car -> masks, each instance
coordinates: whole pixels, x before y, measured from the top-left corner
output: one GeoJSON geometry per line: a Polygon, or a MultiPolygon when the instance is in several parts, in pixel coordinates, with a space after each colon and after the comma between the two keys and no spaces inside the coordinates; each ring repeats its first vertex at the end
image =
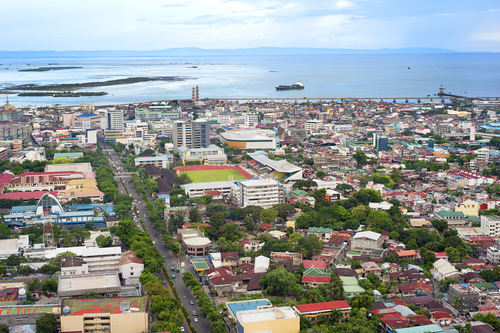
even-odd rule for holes
{"type": "Polygon", "coordinates": [[[190,302],[191,305],[194,305],[195,303],[192,299],[190,302]]]}
{"type": "Polygon", "coordinates": [[[172,271],[176,270],[175,269],[172,265],[171,270],[172,271]]]}
{"type": "Polygon", "coordinates": [[[163,280],[163,284],[166,284],[166,280],[164,278],[163,280]]]}
{"type": "Polygon", "coordinates": [[[173,274],[170,276],[174,279],[175,279],[175,275],[173,274]]]}
{"type": "Polygon", "coordinates": [[[181,332],[185,332],[185,330],[183,326],[181,326],[180,329],[181,332]]]}
{"type": "Polygon", "coordinates": [[[192,315],[195,316],[197,315],[197,312],[196,311],[192,311],[192,315]]]}
{"type": "Polygon", "coordinates": [[[198,318],[196,317],[194,317],[193,321],[196,323],[198,323],[198,318]]]}

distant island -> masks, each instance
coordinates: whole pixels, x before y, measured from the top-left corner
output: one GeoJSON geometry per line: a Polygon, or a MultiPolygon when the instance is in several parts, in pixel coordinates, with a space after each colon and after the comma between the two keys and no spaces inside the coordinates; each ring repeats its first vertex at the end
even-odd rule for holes
{"type": "Polygon", "coordinates": [[[43,67],[28,69],[21,69],[17,71],[22,72],[42,72],[59,70],[78,69],[80,69],[84,67],[74,66],[62,66],[60,67],[43,67]]]}
{"type": "Polygon", "coordinates": [[[170,56],[184,56],[227,55],[231,56],[242,55],[314,55],[337,54],[442,54],[461,53],[456,51],[436,48],[421,48],[423,47],[390,49],[386,48],[382,49],[344,49],[322,48],[281,47],[263,47],[251,48],[229,49],[204,49],[192,47],[186,47],[182,48],[174,48],[159,50],[142,51],[126,50],[77,51],[0,51],[0,58],[61,57],[122,57],[155,56],[161,57],[170,56]]]}
{"type": "Polygon", "coordinates": [[[26,84],[14,86],[9,87],[9,90],[38,91],[71,91],[77,89],[93,87],[111,86],[116,85],[131,84],[143,82],[154,81],[181,81],[185,80],[185,78],[170,76],[166,77],[134,77],[123,79],[118,79],[105,81],[95,82],[78,83],[56,84],[45,85],[31,84],[26,84]]]}
{"type": "Polygon", "coordinates": [[[87,96],[85,97],[92,96],[101,96],[109,94],[106,92],[22,92],[24,93],[19,93],[18,96],[27,97],[51,96],[54,97],[76,97],[87,96]]]}

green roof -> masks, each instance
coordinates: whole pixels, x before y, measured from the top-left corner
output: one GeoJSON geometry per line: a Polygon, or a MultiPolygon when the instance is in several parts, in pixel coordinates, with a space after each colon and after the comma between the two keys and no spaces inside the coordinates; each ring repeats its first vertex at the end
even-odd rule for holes
{"type": "Polygon", "coordinates": [[[476,216],[472,215],[468,215],[468,217],[467,217],[470,221],[472,223],[479,223],[481,222],[480,218],[479,218],[476,216]]]}
{"type": "Polygon", "coordinates": [[[330,228],[315,227],[310,227],[308,230],[308,234],[309,232],[318,233],[332,233],[332,229],[330,228]]]}
{"type": "Polygon", "coordinates": [[[472,283],[472,285],[473,285],[479,289],[485,288],[486,292],[498,292],[498,287],[492,283],[472,283]]]}
{"type": "Polygon", "coordinates": [[[291,192],[294,194],[299,195],[307,194],[307,192],[303,190],[295,190],[291,192]]]}
{"type": "Polygon", "coordinates": [[[204,259],[192,259],[192,262],[195,267],[196,270],[199,271],[207,269],[209,269],[209,267],[207,263],[206,263],[204,259]]]}
{"type": "MultiPolygon", "coordinates": [[[[26,315],[36,313],[50,313],[59,314],[61,310],[60,311],[60,306],[42,305],[37,305],[35,306],[30,306],[14,307],[4,308],[0,309],[0,316],[5,315],[20,314],[22,313],[26,315]]],[[[2,302],[2,305],[11,305],[10,302],[2,302]]],[[[19,301],[15,301],[15,305],[17,305],[19,301]]]]}
{"type": "Polygon", "coordinates": [[[358,286],[358,280],[354,277],[348,277],[340,276],[340,280],[341,279],[344,286],[358,286]]]}
{"type": "Polygon", "coordinates": [[[332,275],[329,273],[325,273],[323,269],[312,267],[303,271],[303,276],[314,277],[329,277],[332,275]]]}
{"type": "Polygon", "coordinates": [[[343,286],[343,288],[344,292],[349,293],[361,293],[365,292],[365,289],[357,285],[355,286],[343,286]]]}
{"type": "Polygon", "coordinates": [[[434,324],[430,324],[432,325],[425,325],[421,326],[409,327],[397,329],[394,330],[395,333],[424,333],[428,332],[433,333],[439,333],[444,332],[443,328],[438,325],[434,324]]]}
{"type": "Polygon", "coordinates": [[[465,217],[464,213],[462,212],[452,212],[441,210],[443,211],[439,211],[437,214],[443,217],[465,217]]]}

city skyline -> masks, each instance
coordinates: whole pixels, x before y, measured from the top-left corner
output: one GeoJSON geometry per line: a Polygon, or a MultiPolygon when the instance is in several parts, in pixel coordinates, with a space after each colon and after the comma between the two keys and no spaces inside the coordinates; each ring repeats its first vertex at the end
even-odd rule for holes
{"type": "Polygon", "coordinates": [[[149,0],[146,5],[136,2],[121,2],[113,0],[79,2],[69,4],[59,0],[40,2],[28,0],[21,5],[11,2],[3,5],[2,50],[54,50],[58,51],[77,50],[156,50],[187,47],[197,47],[207,49],[229,49],[263,47],[267,46],[345,49],[369,49],[417,47],[436,48],[465,52],[500,52],[500,5],[494,1],[432,1],[406,2],[387,0],[347,0],[307,2],[303,0],[283,1],[214,0],[208,1],[195,0],[184,2],[179,1],[149,0]]]}

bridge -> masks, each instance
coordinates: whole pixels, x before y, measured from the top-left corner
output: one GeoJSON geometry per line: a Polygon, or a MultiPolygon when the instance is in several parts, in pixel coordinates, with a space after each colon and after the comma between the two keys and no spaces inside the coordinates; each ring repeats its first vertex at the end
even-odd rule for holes
{"type": "MultiPolygon", "coordinates": [[[[500,97],[471,97],[452,95],[445,95],[439,96],[411,97],[331,97],[302,97],[304,98],[290,97],[283,98],[277,97],[237,97],[231,98],[227,97],[215,98],[208,98],[205,100],[228,101],[246,101],[251,102],[274,101],[278,102],[281,101],[293,101],[297,103],[305,101],[330,102],[328,101],[334,102],[338,101],[343,102],[355,100],[370,101],[378,101],[383,102],[387,101],[395,103],[399,101],[407,103],[410,101],[415,101],[421,104],[421,101],[438,102],[445,102],[445,100],[470,100],[493,101],[500,101],[500,97]]],[[[183,99],[179,98],[177,99],[171,99],[148,101],[121,103],[111,104],[116,106],[119,105],[155,104],[160,103],[165,103],[182,100],[181,101],[191,100],[188,98],[183,99]]]]}

